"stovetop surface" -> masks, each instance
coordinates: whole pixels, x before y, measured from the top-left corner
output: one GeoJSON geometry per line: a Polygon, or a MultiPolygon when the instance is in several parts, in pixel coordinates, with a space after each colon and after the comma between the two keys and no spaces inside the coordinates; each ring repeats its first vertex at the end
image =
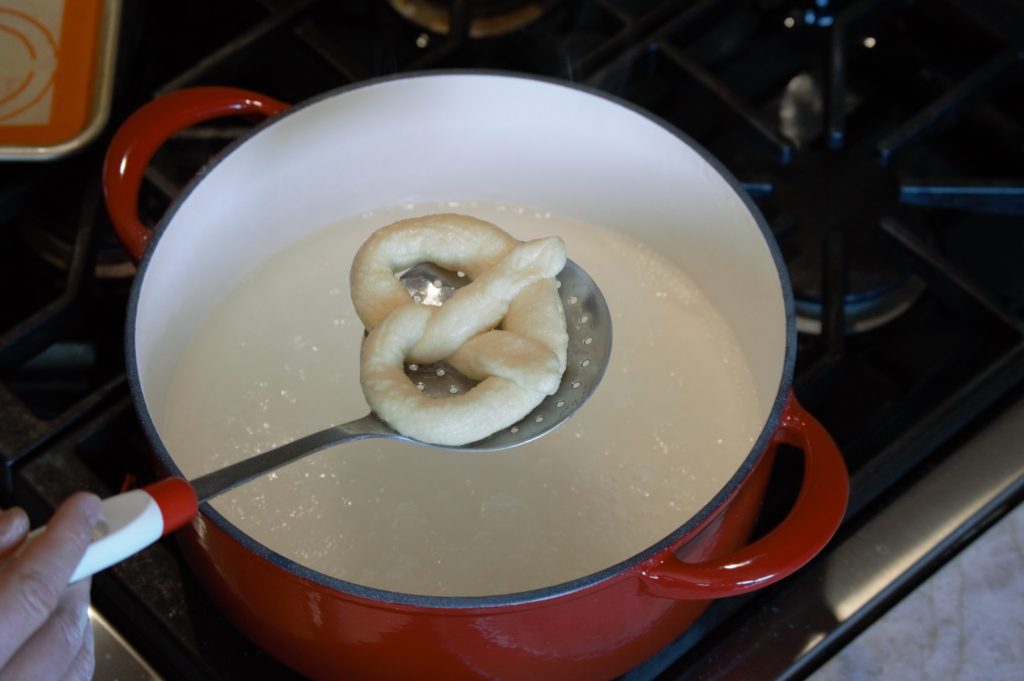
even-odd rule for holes
{"type": "MultiPolygon", "coordinates": [[[[800,330],[796,393],[839,442],[853,477],[850,513],[836,546],[914,482],[1018,385],[1022,376],[1024,161],[1024,2],[947,0],[833,2],[604,0],[519,3],[425,2],[442,15],[421,26],[398,11],[409,3],[384,0],[340,3],[241,0],[123,4],[113,120],[105,136],[74,157],[41,164],[0,166],[0,453],[4,461],[3,502],[17,501],[42,521],[62,498],[82,487],[106,495],[152,478],[145,442],[137,425],[124,378],[124,313],[133,270],[114,238],[102,204],[98,176],[104,146],[118,123],[153,96],[182,87],[211,83],[247,87],[291,103],[378,75],[438,68],[491,68],[538,74],[588,84],[640,105],[695,137],[738,177],[765,215],[781,246],[796,291],[800,330]]],[[[94,599],[106,616],[167,678],[294,678],[234,630],[203,595],[170,542],[164,542],[95,578],[94,599]]],[[[148,169],[139,210],[152,225],[199,167],[250,126],[233,120],[195,127],[167,142],[148,169]]],[[[673,655],[689,664],[755,605],[746,602],[716,608],[673,655]]],[[[799,456],[782,456],[772,483],[760,532],[784,515],[800,479],[799,456]]],[[[680,664],[636,673],[678,678],[680,664]]]]}

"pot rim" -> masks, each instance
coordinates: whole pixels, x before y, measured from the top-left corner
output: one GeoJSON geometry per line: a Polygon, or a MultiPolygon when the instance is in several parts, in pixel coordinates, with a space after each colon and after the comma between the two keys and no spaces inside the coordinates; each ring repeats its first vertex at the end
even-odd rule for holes
{"type": "Polygon", "coordinates": [[[143,429],[161,463],[171,475],[183,476],[160,437],[145,402],[138,369],[134,342],[139,300],[145,275],[160,239],[181,206],[205,177],[237,148],[275,122],[322,101],[362,88],[400,80],[460,76],[486,76],[533,81],[577,90],[621,106],[662,127],[699,154],[731,187],[755,220],[774,262],[783,296],[786,319],[785,356],[778,389],[762,430],[738,469],[708,503],[670,534],[632,557],[596,572],[569,581],[521,592],[483,596],[433,596],[391,591],[366,586],[333,577],[307,567],[271,550],[242,531],[207,503],[200,505],[200,512],[236,541],[253,553],[295,576],[327,588],[379,603],[435,609],[463,610],[527,604],[572,594],[634,569],[663,552],[670,550],[682,539],[696,530],[732,497],[763,455],[774,435],[791,387],[796,357],[796,317],[791,281],[779,247],[765,219],[750,196],[720,161],[688,135],[669,122],[639,106],[595,87],[551,77],[493,69],[443,69],[393,74],[357,82],[326,91],[292,106],[282,113],[261,122],[224,148],[200,169],[159,220],[138,266],[128,302],[125,339],[127,376],[131,395],[143,429]]]}

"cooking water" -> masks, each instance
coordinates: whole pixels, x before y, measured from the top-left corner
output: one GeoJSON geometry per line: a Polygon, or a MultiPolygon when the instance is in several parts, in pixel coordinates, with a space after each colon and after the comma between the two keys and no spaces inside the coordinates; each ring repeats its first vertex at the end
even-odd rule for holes
{"type": "MultiPolygon", "coordinates": [[[[382,440],[351,443],[310,456],[211,501],[214,508],[255,540],[291,560],[334,577],[379,589],[428,595],[470,596],[514,593],[568,581],[614,565],[665,537],[703,507],[740,466],[766,418],[750,370],[730,327],[692,281],[672,263],[622,233],[550,213],[497,204],[444,202],[415,204],[359,215],[325,228],[272,257],[243,280],[214,311],[180,361],[158,427],[165,444],[187,478],[193,478],[304,435],[366,413],[359,382],[359,354],[363,331],[349,298],[348,274],[355,251],[373,230],[402,218],[441,212],[460,212],[493,222],[521,240],[557,234],[566,241],[568,255],[598,282],[611,310],[615,334],[611,363],[596,394],[571,420],[538,441],[497,454],[466,454],[382,440]]],[[[578,311],[563,300],[569,323],[578,311]]]]}

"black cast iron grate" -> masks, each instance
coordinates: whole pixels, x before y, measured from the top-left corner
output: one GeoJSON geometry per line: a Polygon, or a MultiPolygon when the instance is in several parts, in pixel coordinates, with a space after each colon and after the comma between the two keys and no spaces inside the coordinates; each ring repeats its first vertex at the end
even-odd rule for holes
{"type": "MultiPolygon", "coordinates": [[[[86,183],[83,193],[70,188],[67,199],[55,213],[26,206],[0,230],[0,284],[5,292],[0,331],[0,464],[4,465],[0,482],[0,504],[9,505],[13,498],[13,469],[41,452],[55,436],[92,413],[123,385],[121,345],[107,334],[106,342],[98,342],[88,327],[105,323],[115,327],[124,321],[116,301],[111,316],[110,307],[97,304],[96,294],[104,295],[93,286],[94,237],[99,209],[99,191],[95,183],[86,183]],[[52,220],[70,222],[75,236],[67,270],[56,269],[34,259],[23,242],[37,232],[20,229],[28,222],[52,220]]],[[[53,207],[42,200],[43,208],[53,207]]]]}
{"type": "MultiPolygon", "coordinates": [[[[1006,0],[862,2],[750,0],[562,0],[521,30],[490,40],[472,40],[467,33],[475,3],[456,0],[448,35],[435,35],[405,21],[382,0],[344,3],[237,0],[211,4],[192,0],[174,5],[126,2],[114,122],[159,93],[200,83],[250,87],[289,102],[381,74],[431,68],[474,67],[509,69],[582,81],[636,102],[688,132],[725,162],[757,200],[782,244],[805,315],[817,324],[816,333],[801,333],[797,393],[840,441],[854,475],[850,517],[860,516],[1024,376],[1022,329],[1024,238],[1017,223],[1024,210],[1024,112],[1020,4],[1006,0]],[[895,295],[899,310],[874,328],[851,334],[852,319],[895,295]]],[[[3,502],[13,497],[41,520],[73,489],[87,488],[105,495],[150,476],[145,447],[126,396],[121,345],[127,281],[97,279],[95,266],[112,241],[95,180],[105,139],[80,157],[45,167],[4,169],[0,201],[0,449],[3,502]],[[39,240],[55,241],[67,256],[59,263],[40,255],[39,240]]],[[[95,579],[94,597],[102,610],[170,678],[293,678],[233,630],[202,595],[169,542],[163,542],[95,579]]],[[[230,121],[194,127],[168,142],[148,171],[140,207],[144,219],[153,224],[199,166],[247,127],[230,121]]],[[[721,603],[685,638],[630,678],[677,677],[728,631],[730,618],[771,595],[721,603]]],[[[779,502],[765,510],[769,520],[782,514],[800,468],[784,462],[773,486],[779,502]]]]}

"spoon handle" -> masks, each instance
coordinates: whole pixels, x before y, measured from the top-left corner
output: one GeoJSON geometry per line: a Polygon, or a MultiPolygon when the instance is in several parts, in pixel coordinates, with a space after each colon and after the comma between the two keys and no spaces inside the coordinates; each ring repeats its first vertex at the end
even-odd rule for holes
{"type": "MultiPolygon", "coordinates": [[[[371,414],[355,421],[331,427],[200,477],[190,482],[180,478],[167,478],[148,486],[104,499],[102,503],[102,520],[97,526],[93,540],[70,578],[69,583],[77,582],[119,562],[147,547],[161,537],[187,524],[195,514],[200,503],[290,462],[329,447],[347,442],[377,437],[396,437],[380,420],[371,414]]],[[[1,560],[0,564],[18,555],[46,530],[44,525],[30,533],[25,541],[13,555],[1,560]]]]}
{"type": "Polygon", "coordinates": [[[190,481],[200,503],[293,461],[332,446],[354,441],[378,437],[395,436],[378,418],[371,414],[365,417],[343,424],[330,427],[204,475],[190,481]]]}
{"type": "MultiPolygon", "coordinates": [[[[95,527],[92,540],[69,579],[69,584],[75,583],[119,562],[140,551],[164,536],[188,523],[197,511],[196,498],[188,482],[180,478],[168,478],[147,486],[104,499],[101,505],[101,518],[95,527]]],[[[31,531],[13,554],[0,560],[0,566],[17,557],[46,531],[46,525],[31,531]]]]}

